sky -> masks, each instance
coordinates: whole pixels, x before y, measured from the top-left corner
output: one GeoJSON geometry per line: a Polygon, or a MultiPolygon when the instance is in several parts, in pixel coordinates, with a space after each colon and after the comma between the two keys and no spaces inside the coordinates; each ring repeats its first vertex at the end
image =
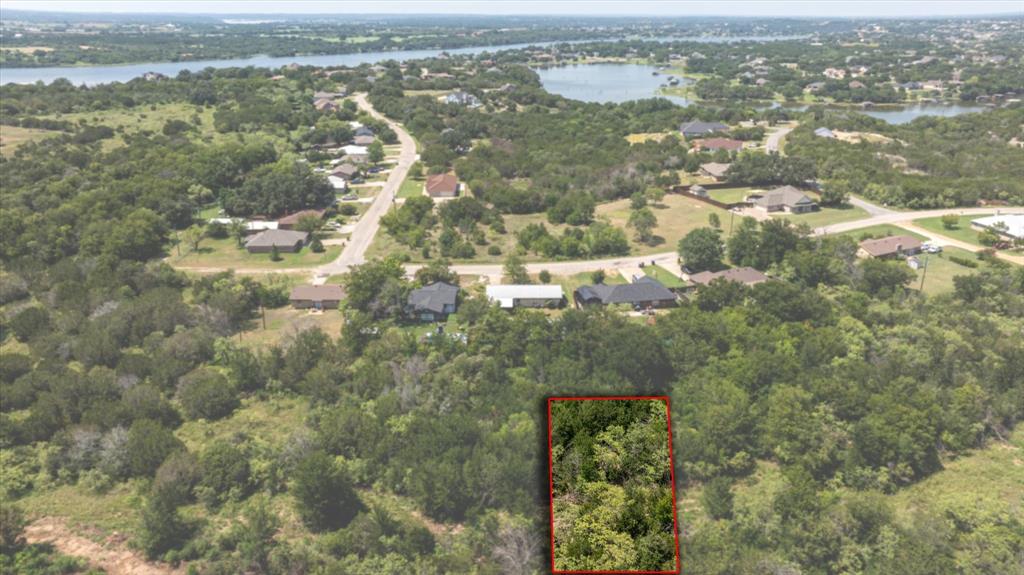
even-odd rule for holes
{"type": "Polygon", "coordinates": [[[3,4],[6,9],[37,10],[64,12],[190,13],[199,14],[338,14],[353,13],[376,14],[437,14],[646,16],[735,16],[758,17],[778,16],[817,17],[920,17],[961,16],[980,14],[1024,14],[1024,0],[914,0],[892,1],[866,0],[855,1],[805,0],[737,0],[697,1],[675,0],[614,0],[561,1],[551,0],[484,1],[474,0],[378,0],[344,1],[296,0],[283,1],[167,0],[139,1],[107,0],[4,0],[3,4]]]}

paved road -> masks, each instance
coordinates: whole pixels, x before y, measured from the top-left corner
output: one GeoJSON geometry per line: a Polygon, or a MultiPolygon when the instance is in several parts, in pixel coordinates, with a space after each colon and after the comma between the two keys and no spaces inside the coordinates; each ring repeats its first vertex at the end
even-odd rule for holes
{"type": "Polygon", "coordinates": [[[766,150],[769,152],[779,152],[781,139],[793,130],[797,126],[788,126],[782,127],[768,135],[766,141],[766,150]]]}
{"type": "Polygon", "coordinates": [[[418,159],[415,141],[401,125],[387,118],[374,109],[366,98],[366,94],[360,93],[352,96],[358,106],[372,116],[387,123],[397,135],[401,146],[397,163],[390,171],[386,180],[367,211],[358,221],[341,253],[337,259],[314,270],[315,275],[320,278],[347,272],[351,266],[365,263],[365,253],[378,232],[381,218],[388,210],[411,166],[418,159]]]}

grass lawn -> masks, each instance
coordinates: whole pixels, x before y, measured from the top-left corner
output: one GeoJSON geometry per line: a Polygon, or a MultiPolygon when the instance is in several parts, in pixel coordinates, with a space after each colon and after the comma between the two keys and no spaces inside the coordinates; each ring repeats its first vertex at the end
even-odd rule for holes
{"type": "Polygon", "coordinates": [[[853,206],[849,206],[844,208],[834,208],[824,207],[814,212],[803,214],[789,214],[777,216],[773,216],[791,221],[794,224],[805,223],[812,228],[816,228],[838,223],[852,221],[866,218],[869,214],[861,208],[853,206]]]}
{"type": "Polygon", "coordinates": [[[932,232],[939,234],[977,246],[984,247],[978,240],[978,230],[973,229],[970,223],[971,219],[975,219],[983,216],[961,216],[958,227],[951,230],[944,227],[940,217],[928,218],[913,220],[913,224],[932,232]]]}
{"type": "Polygon", "coordinates": [[[182,255],[178,256],[175,248],[171,248],[171,254],[167,261],[170,265],[192,267],[247,268],[272,269],[283,269],[315,266],[327,263],[336,258],[341,250],[341,246],[325,246],[325,251],[321,253],[314,253],[307,247],[298,253],[281,253],[281,262],[272,262],[269,254],[250,254],[243,248],[238,248],[234,238],[224,239],[204,239],[195,253],[185,246],[181,246],[182,255]]]}
{"type": "MultiPolygon", "coordinates": [[[[562,286],[565,295],[570,305],[573,300],[573,292],[582,285],[592,285],[592,272],[583,272],[576,274],[567,276],[563,275],[552,277],[552,282],[562,286]]],[[[606,271],[605,279],[603,283],[607,285],[618,285],[627,283],[625,279],[616,271],[606,271]]]]}
{"type": "Polygon", "coordinates": [[[608,218],[613,225],[625,229],[630,242],[630,255],[643,255],[674,250],[680,239],[693,229],[708,226],[708,215],[715,212],[726,226],[729,213],[725,210],[683,195],[667,194],[659,205],[651,207],[658,221],[654,231],[656,242],[650,244],[639,243],[635,240],[631,229],[626,228],[630,210],[628,198],[609,203],[599,205],[596,210],[596,215],[608,218]]]}
{"type": "Polygon", "coordinates": [[[864,237],[880,237],[896,235],[907,235],[923,241],[928,239],[924,236],[891,224],[878,224],[880,225],[871,226],[841,233],[840,235],[850,236],[859,241],[864,237]]]}
{"type": "MultiPolygon", "coordinates": [[[[228,139],[230,135],[217,133],[214,128],[213,115],[215,109],[180,103],[156,105],[154,110],[147,106],[90,112],[80,112],[65,114],[57,114],[44,117],[53,119],[66,120],[73,123],[84,122],[93,125],[104,125],[125,133],[134,133],[144,131],[160,133],[167,120],[175,119],[184,121],[196,127],[195,135],[216,140],[228,139]],[[192,124],[194,116],[199,116],[200,122],[198,126],[192,124]]],[[[103,148],[106,150],[124,145],[122,134],[116,134],[113,138],[103,141],[103,148]]]]}
{"type": "Polygon", "coordinates": [[[715,189],[708,189],[709,198],[728,204],[744,201],[746,197],[756,189],[752,187],[739,187],[735,188],[715,189]]]}
{"type": "Polygon", "coordinates": [[[675,133],[673,132],[650,132],[646,133],[640,133],[630,134],[626,136],[627,141],[632,144],[642,143],[648,141],[660,141],[668,135],[675,133]]]}
{"type": "Polygon", "coordinates": [[[927,274],[922,268],[916,271],[917,278],[910,286],[915,289],[920,288],[922,275],[925,280],[923,292],[929,295],[933,295],[953,291],[954,287],[953,280],[954,276],[971,275],[987,265],[979,261],[979,268],[970,268],[954,262],[949,259],[950,254],[973,261],[978,261],[974,253],[954,247],[946,247],[941,254],[922,254],[917,257],[923,263],[927,260],[927,274]]]}
{"type": "Polygon", "coordinates": [[[685,286],[683,280],[664,268],[656,265],[648,265],[643,268],[644,274],[657,280],[668,288],[680,288],[685,286]]]}
{"type": "Polygon", "coordinates": [[[39,141],[51,137],[62,134],[63,132],[49,130],[0,125],[0,154],[7,156],[13,155],[14,151],[21,145],[26,143],[39,141]]]}
{"type": "Polygon", "coordinates": [[[403,181],[397,193],[397,198],[408,198],[423,195],[424,180],[418,180],[409,175],[403,181]]]}

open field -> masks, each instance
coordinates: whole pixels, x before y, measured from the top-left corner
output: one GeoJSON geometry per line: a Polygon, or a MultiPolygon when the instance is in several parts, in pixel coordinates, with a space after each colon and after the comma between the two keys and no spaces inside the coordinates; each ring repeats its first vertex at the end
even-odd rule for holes
{"type": "Polygon", "coordinates": [[[1019,521],[1024,521],[1024,450],[1024,430],[1019,426],[1008,437],[1006,442],[990,441],[987,446],[957,459],[943,462],[943,469],[931,476],[888,497],[894,505],[898,517],[911,522],[915,511],[927,509],[941,513],[951,510],[972,513],[994,513],[1012,515],[1019,521]]]}
{"type": "Polygon", "coordinates": [[[686,196],[671,194],[667,194],[660,204],[651,207],[658,221],[654,231],[656,242],[652,245],[640,243],[635,240],[631,229],[626,228],[630,211],[629,199],[624,199],[599,205],[596,210],[597,217],[607,217],[612,224],[625,230],[630,242],[630,255],[643,255],[674,250],[680,239],[695,228],[707,226],[709,213],[716,213],[723,223],[728,217],[729,213],[725,210],[686,196]]]}
{"type": "Polygon", "coordinates": [[[65,518],[71,528],[94,539],[102,539],[116,531],[123,534],[131,534],[138,524],[138,511],[143,503],[142,495],[145,491],[143,480],[133,480],[118,484],[104,493],[94,493],[80,485],[62,485],[50,488],[35,489],[28,495],[18,500],[18,504],[25,512],[27,516],[32,518],[50,516],[65,518]]]}
{"type": "Polygon", "coordinates": [[[0,125],[0,154],[7,155],[12,155],[17,148],[26,143],[39,141],[63,133],[58,131],[30,128],[26,128],[4,125],[0,125]]]}
{"type": "Polygon", "coordinates": [[[314,253],[307,247],[298,253],[281,253],[281,262],[272,262],[269,254],[250,254],[243,248],[239,248],[234,238],[218,239],[207,239],[202,240],[198,251],[193,252],[185,246],[181,246],[181,256],[177,255],[175,248],[171,248],[171,255],[166,259],[171,265],[189,267],[251,268],[266,269],[281,269],[316,266],[329,262],[336,258],[341,250],[341,246],[325,246],[325,251],[321,253],[314,253]]]}

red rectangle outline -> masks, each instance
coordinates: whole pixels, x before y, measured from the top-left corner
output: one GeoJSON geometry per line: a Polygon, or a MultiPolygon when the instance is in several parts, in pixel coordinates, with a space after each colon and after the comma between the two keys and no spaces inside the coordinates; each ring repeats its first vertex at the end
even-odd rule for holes
{"type": "Polygon", "coordinates": [[[553,574],[569,574],[648,575],[678,575],[681,571],[681,560],[679,544],[679,521],[677,511],[677,501],[674,471],[674,459],[673,455],[670,398],[666,396],[581,396],[577,397],[547,397],[548,448],[549,470],[549,516],[551,560],[551,570],[553,574]],[[664,400],[666,407],[671,487],[672,491],[673,519],[676,567],[674,571],[635,571],[613,570],[555,570],[555,552],[553,518],[553,472],[551,406],[553,401],[572,401],[574,400],[664,400]]]}

